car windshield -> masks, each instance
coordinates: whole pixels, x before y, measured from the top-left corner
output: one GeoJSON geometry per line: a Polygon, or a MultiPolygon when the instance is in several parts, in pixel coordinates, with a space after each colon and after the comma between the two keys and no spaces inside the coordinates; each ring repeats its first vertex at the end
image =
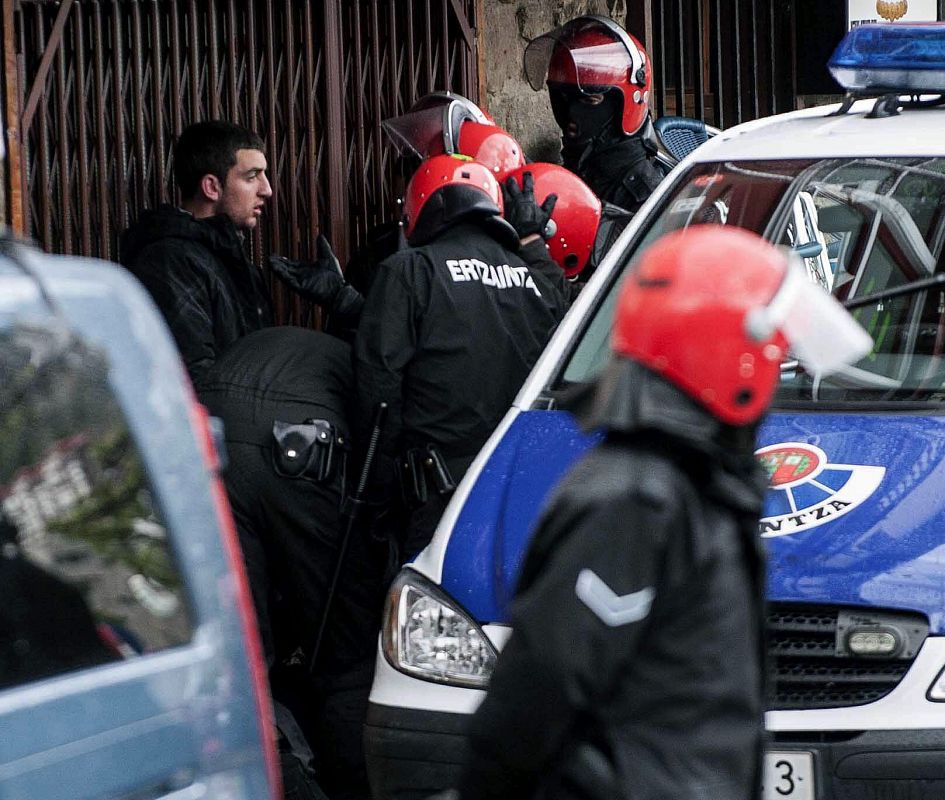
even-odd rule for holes
{"type": "MultiPolygon", "coordinates": [[[[850,310],[876,342],[871,353],[857,364],[836,375],[818,379],[807,374],[792,361],[785,362],[775,405],[904,401],[938,402],[945,399],[945,288],[936,285],[885,297],[881,293],[945,272],[942,257],[945,235],[945,158],[836,158],[819,160],[735,161],[694,165],[678,182],[628,251],[621,273],[633,268],[641,253],[662,234],[697,224],[736,225],[796,251],[803,259],[809,279],[847,303],[877,293],[878,300],[850,310]]],[[[558,387],[592,380],[604,367],[609,354],[609,333],[619,280],[615,279],[572,351],[559,378],[558,387]]]]}

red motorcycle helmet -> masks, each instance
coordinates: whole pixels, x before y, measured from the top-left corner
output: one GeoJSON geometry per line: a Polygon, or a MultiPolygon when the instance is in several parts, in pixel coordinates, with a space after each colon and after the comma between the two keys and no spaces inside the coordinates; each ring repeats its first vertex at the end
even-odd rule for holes
{"type": "Polygon", "coordinates": [[[551,257],[563,270],[567,277],[576,276],[583,270],[592,254],[602,212],[602,202],[577,175],[560,165],[548,163],[531,163],[518,168],[509,175],[522,187],[524,173],[529,171],[533,175],[535,199],[539,205],[551,194],[557,194],[557,199],[551,217],[553,233],[546,241],[551,257]]]}
{"type": "Polygon", "coordinates": [[[649,98],[652,86],[652,69],[646,52],[638,40],[609,18],[596,15],[578,17],[530,42],[525,51],[525,72],[533,89],[538,90],[548,83],[575,87],[585,94],[598,94],[612,88],[618,89],[622,96],[622,131],[628,135],[636,134],[647,120],[649,98]]]}
{"type": "Polygon", "coordinates": [[[503,196],[498,182],[489,168],[465,156],[443,154],[432,157],[423,162],[407,184],[404,210],[406,219],[405,236],[410,239],[425,208],[432,198],[439,195],[443,205],[450,208],[450,216],[477,212],[487,215],[501,216],[503,209],[503,196]]]}
{"type": "Polygon", "coordinates": [[[497,126],[465,120],[461,125],[457,139],[455,152],[472,158],[489,168],[498,181],[502,182],[515,170],[525,164],[524,152],[518,142],[505,130],[497,126]]]}
{"type": "Polygon", "coordinates": [[[780,376],[780,365],[789,344],[781,330],[772,329],[760,338],[749,333],[752,313],[769,305],[786,279],[789,264],[786,254],[753,233],[741,229],[710,225],[701,225],[667,234],[646,250],[637,267],[625,278],[616,306],[611,346],[615,355],[633,358],[677,386],[727,424],[744,425],[757,421],[767,409],[780,376]]]}

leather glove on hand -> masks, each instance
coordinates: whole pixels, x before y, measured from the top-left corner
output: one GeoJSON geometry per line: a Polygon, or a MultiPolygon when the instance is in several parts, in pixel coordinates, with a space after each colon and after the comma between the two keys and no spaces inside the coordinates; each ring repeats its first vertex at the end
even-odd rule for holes
{"type": "Polygon", "coordinates": [[[534,195],[534,180],[531,171],[524,171],[522,175],[522,184],[520,188],[515,178],[509,178],[503,187],[504,205],[504,217],[513,227],[522,241],[533,234],[546,239],[553,235],[553,225],[551,217],[557,198],[556,194],[549,194],[539,206],[534,195]]]}
{"type": "Polygon", "coordinates": [[[324,235],[319,235],[316,244],[316,261],[291,260],[280,256],[270,256],[269,263],[274,273],[291,288],[307,299],[330,309],[339,293],[346,284],[339,263],[324,235]]]}

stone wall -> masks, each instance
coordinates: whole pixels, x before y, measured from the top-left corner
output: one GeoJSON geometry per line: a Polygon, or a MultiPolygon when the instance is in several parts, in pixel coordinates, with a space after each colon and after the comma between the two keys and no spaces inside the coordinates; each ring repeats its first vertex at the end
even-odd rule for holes
{"type": "Polygon", "coordinates": [[[624,25],[627,12],[627,0],[485,0],[481,43],[485,73],[486,96],[480,99],[484,108],[521,143],[527,155],[535,161],[559,161],[560,132],[552,117],[546,91],[534,92],[525,78],[522,65],[524,49],[529,40],[576,16],[589,13],[608,15],[624,25]]]}

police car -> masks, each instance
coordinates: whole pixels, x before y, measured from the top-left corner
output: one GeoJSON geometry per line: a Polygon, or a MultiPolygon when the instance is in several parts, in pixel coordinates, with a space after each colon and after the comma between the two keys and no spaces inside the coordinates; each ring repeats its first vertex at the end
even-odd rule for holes
{"type": "Polygon", "coordinates": [[[430,546],[402,572],[391,587],[365,735],[373,787],[380,798],[418,797],[451,784],[462,757],[464,723],[480,701],[507,635],[507,611],[532,524],[551,488],[595,438],[582,435],[562,403],[571,389],[594,378],[606,363],[611,318],[620,278],[659,235],[694,224],[734,225],[751,230],[800,254],[810,278],[844,302],[876,342],[870,355],[834,377],[819,379],[787,361],[772,411],[760,432],[758,456],[771,479],[760,529],[769,549],[769,705],[764,799],[945,797],[945,226],[945,26],[896,25],[856,27],[836,50],[830,68],[849,94],[846,103],[757,120],[720,133],[678,165],[621,236],[562,324],[510,410],[461,484],[430,546]]]}

